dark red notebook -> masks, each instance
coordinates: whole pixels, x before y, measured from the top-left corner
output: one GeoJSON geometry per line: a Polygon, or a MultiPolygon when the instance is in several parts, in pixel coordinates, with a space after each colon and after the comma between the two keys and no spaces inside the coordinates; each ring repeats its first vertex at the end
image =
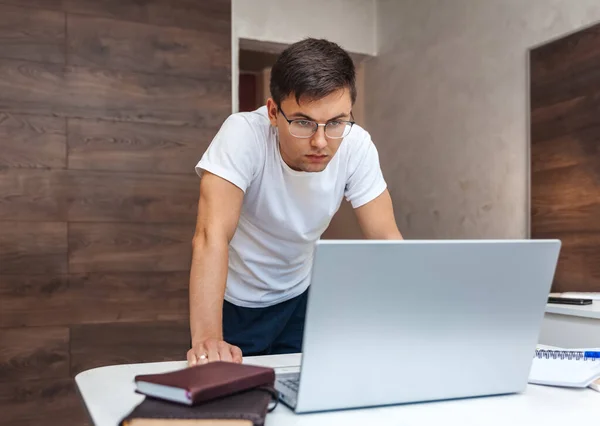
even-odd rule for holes
{"type": "Polygon", "coordinates": [[[186,368],[172,372],[159,374],[138,375],[134,378],[138,392],[152,397],[188,405],[193,405],[221,397],[237,393],[262,386],[268,386],[273,387],[275,379],[274,369],[265,367],[225,362],[214,362],[186,368]]]}

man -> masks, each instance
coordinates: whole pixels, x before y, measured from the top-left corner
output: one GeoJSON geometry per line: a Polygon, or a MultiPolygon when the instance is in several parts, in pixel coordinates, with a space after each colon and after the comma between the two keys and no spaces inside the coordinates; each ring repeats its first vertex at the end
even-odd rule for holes
{"type": "Polygon", "coordinates": [[[356,96],[354,64],[348,54],[336,44],[324,40],[306,39],[291,46],[282,53],[272,69],[270,88],[271,96],[266,105],[254,112],[233,114],[224,123],[196,167],[200,179],[200,196],[196,231],[193,241],[193,256],[190,279],[190,319],[192,346],[187,355],[189,365],[215,361],[242,362],[242,356],[300,352],[314,245],[328,226],[344,197],[352,204],[364,237],[374,239],[402,239],[394,218],[391,199],[381,172],[377,151],[368,133],[353,122],[352,109],[356,96]]]}

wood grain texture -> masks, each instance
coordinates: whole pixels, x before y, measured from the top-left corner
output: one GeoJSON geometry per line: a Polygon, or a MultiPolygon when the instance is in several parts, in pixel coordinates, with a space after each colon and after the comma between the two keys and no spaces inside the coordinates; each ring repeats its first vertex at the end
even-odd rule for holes
{"type": "Polygon", "coordinates": [[[598,61],[600,57],[600,24],[599,24],[532,50],[530,54],[531,70],[531,87],[536,93],[536,97],[531,99],[531,104],[534,109],[587,96],[590,93],[598,92],[600,85],[597,76],[598,61]]]}
{"type": "Polygon", "coordinates": [[[110,223],[70,223],[69,228],[69,267],[71,273],[106,272],[140,272],[163,271],[189,271],[191,259],[191,243],[194,231],[194,224],[168,224],[110,223]]]}
{"type": "Polygon", "coordinates": [[[21,426],[42,425],[46,426],[83,425],[92,425],[84,409],[82,401],[75,387],[75,381],[71,378],[66,377],[58,379],[21,380],[17,381],[0,381],[0,408],[2,425],[21,426]]]}
{"type": "Polygon", "coordinates": [[[600,146],[594,142],[597,134],[600,130],[600,126],[594,127],[575,131],[565,135],[532,143],[531,148],[532,172],[539,172],[571,167],[580,164],[592,165],[600,159],[600,146]]]}
{"type": "Polygon", "coordinates": [[[184,77],[155,75],[95,68],[73,66],[65,67],[61,65],[0,59],[0,111],[18,113],[67,117],[163,123],[177,125],[186,125],[217,128],[229,114],[231,106],[230,82],[203,80],[184,77]]]}
{"type": "Polygon", "coordinates": [[[61,118],[20,115],[16,115],[0,112],[0,169],[5,168],[66,168],[66,129],[65,120],[61,118]]]}
{"type": "Polygon", "coordinates": [[[20,379],[43,379],[69,377],[69,328],[34,327],[34,328],[0,329],[0,377],[5,381],[20,379]]]}
{"type": "Polygon", "coordinates": [[[69,221],[82,222],[110,222],[115,221],[138,222],[162,222],[195,223],[199,193],[199,182],[196,174],[181,175],[168,175],[110,172],[68,171],[69,221]]]}
{"type": "Polygon", "coordinates": [[[569,232],[564,233],[556,232],[538,232],[535,238],[559,238],[562,242],[561,253],[554,280],[553,291],[560,292],[570,291],[595,292],[600,291],[597,281],[600,277],[600,243],[600,232],[569,232]]]}
{"type": "Polygon", "coordinates": [[[65,64],[65,13],[10,6],[0,4],[0,57],[65,64]]]}
{"type": "Polygon", "coordinates": [[[59,11],[64,11],[63,4],[65,0],[0,0],[0,4],[11,5],[29,8],[30,9],[48,10],[59,11]]]}
{"type": "Polygon", "coordinates": [[[189,344],[188,289],[191,248],[198,197],[198,180],[193,168],[231,110],[231,1],[225,0],[0,0],[0,423],[15,425],[89,424],[71,375],[82,369],[98,365],[149,360],[184,359],[189,344]]]}
{"type": "Polygon", "coordinates": [[[535,181],[532,193],[532,233],[544,232],[551,230],[562,233],[571,231],[575,232],[600,231],[600,161],[589,164],[584,163],[553,169],[534,172],[535,181]]]}
{"type": "Polygon", "coordinates": [[[7,169],[0,171],[0,220],[41,221],[118,221],[141,222],[168,222],[191,223],[195,222],[199,194],[198,176],[192,171],[187,175],[167,175],[66,170],[29,170],[7,169]]]}
{"type": "Polygon", "coordinates": [[[72,275],[68,279],[71,292],[76,294],[73,298],[78,306],[72,323],[179,321],[189,320],[189,272],[146,272],[124,273],[100,273],[72,275]]]}
{"type": "Polygon", "coordinates": [[[181,75],[202,79],[226,82],[230,82],[231,44],[229,38],[217,33],[200,28],[193,30],[136,23],[79,15],[69,15],[67,21],[69,38],[67,60],[69,64],[160,74],[181,75]]]}
{"type": "Polygon", "coordinates": [[[188,321],[182,322],[125,323],[78,325],[71,327],[71,357],[72,363],[71,374],[75,375],[82,371],[101,366],[119,364],[146,362],[185,360],[190,340],[190,335],[188,321]]]}
{"type": "Polygon", "coordinates": [[[554,282],[553,291],[600,291],[600,139],[600,24],[532,50],[530,56],[531,80],[531,234],[533,238],[560,238],[563,243],[554,282]]]}
{"type": "Polygon", "coordinates": [[[77,274],[69,276],[27,275],[8,275],[0,276],[0,327],[18,327],[62,325],[111,322],[136,322],[170,320],[185,320],[189,318],[188,288],[189,272],[137,272],[135,273],[109,273],[77,274]]]}
{"type": "Polygon", "coordinates": [[[26,273],[31,274],[63,274],[67,272],[67,223],[55,223],[37,222],[33,223],[23,222],[0,222],[0,279],[2,279],[1,275],[26,273]]]}
{"type": "Polygon", "coordinates": [[[65,81],[65,70],[63,65],[46,63],[31,62],[8,59],[0,59],[0,111],[40,115],[65,115],[64,97],[67,92],[65,81]]]}
{"type": "Polygon", "coordinates": [[[101,170],[135,172],[170,173],[193,174],[195,166],[219,129],[205,129],[189,127],[91,120],[68,119],[68,153],[70,169],[101,170]]]}
{"type": "Polygon", "coordinates": [[[0,220],[15,221],[66,221],[68,210],[69,177],[65,170],[4,169],[0,171],[0,220]]]}
{"type": "Polygon", "coordinates": [[[122,121],[161,122],[165,124],[215,127],[223,121],[230,112],[231,106],[230,85],[229,81],[213,81],[171,76],[154,75],[94,68],[78,67],[68,67],[66,77],[68,95],[63,97],[66,113],[71,117],[112,119],[122,121]]]}
{"type": "Polygon", "coordinates": [[[586,139],[592,138],[591,142],[595,142],[599,125],[597,119],[600,112],[600,89],[595,92],[590,90],[586,95],[555,104],[551,104],[533,109],[531,118],[532,128],[532,144],[540,144],[553,139],[575,135],[582,136],[586,139]]]}
{"type": "Polygon", "coordinates": [[[69,12],[113,18],[119,20],[140,22],[158,25],[171,26],[182,28],[201,29],[208,32],[220,33],[224,37],[230,37],[231,27],[231,0],[153,0],[133,1],[111,0],[63,0],[63,9],[69,12]]]}
{"type": "Polygon", "coordinates": [[[26,270],[22,270],[22,274],[14,275],[0,275],[0,327],[4,328],[11,327],[18,327],[69,324],[72,317],[70,310],[77,307],[77,296],[70,288],[67,275],[54,275],[50,274],[34,275],[26,275],[26,270]]]}
{"type": "Polygon", "coordinates": [[[231,0],[141,0],[136,1],[110,0],[0,0],[0,4],[9,4],[38,9],[42,9],[112,18],[118,20],[194,29],[202,28],[207,31],[218,32],[228,37],[231,31],[231,0]]]}

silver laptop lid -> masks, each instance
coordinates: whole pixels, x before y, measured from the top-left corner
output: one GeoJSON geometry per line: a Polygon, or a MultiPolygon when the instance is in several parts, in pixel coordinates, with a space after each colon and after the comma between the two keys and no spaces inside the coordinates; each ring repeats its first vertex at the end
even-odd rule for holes
{"type": "Polygon", "coordinates": [[[519,392],[525,388],[560,249],[559,240],[533,241],[330,241],[317,243],[305,324],[301,377],[296,412],[303,412],[519,392]]]}

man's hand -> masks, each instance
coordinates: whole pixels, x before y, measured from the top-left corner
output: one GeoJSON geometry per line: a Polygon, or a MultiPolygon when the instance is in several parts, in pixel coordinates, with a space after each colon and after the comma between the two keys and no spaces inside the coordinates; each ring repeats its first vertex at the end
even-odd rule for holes
{"type": "Polygon", "coordinates": [[[223,341],[222,322],[222,313],[228,268],[228,246],[236,230],[243,201],[244,192],[231,182],[205,171],[200,183],[200,196],[196,229],[193,241],[193,251],[190,275],[190,328],[192,347],[187,354],[188,366],[202,364],[213,361],[225,361],[242,362],[242,354],[240,349],[223,341]]]}
{"type": "Polygon", "coordinates": [[[195,344],[187,353],[188,366],[192,366],[200,364],[205,364],[209,362],[220,361],[239,363],[242,363],[242,351],[238,346],[231,345],[224,341],[215,339],[207,339],[202,342],[195,344]]]}

